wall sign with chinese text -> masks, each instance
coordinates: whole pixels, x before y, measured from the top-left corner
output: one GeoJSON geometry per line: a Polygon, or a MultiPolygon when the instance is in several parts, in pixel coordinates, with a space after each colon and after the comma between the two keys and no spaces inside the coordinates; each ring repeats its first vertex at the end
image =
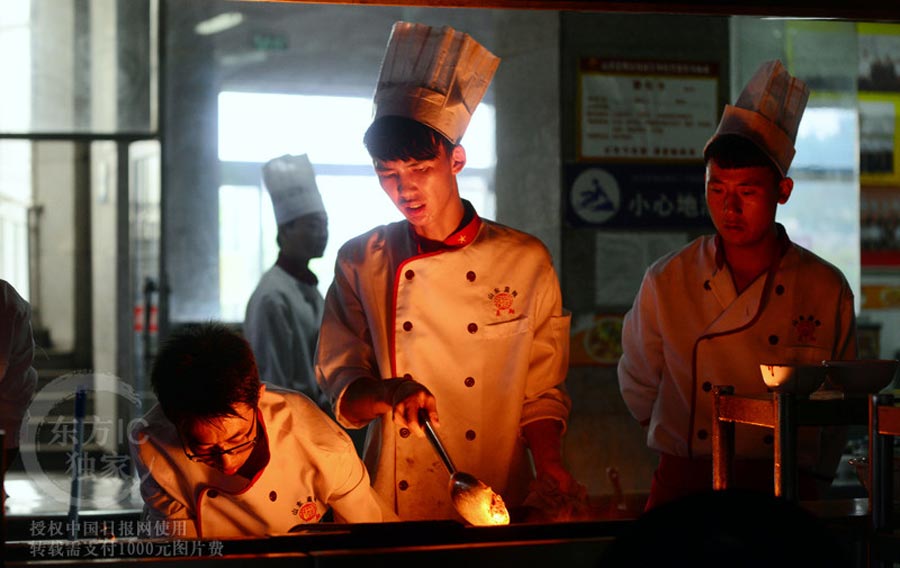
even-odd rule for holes
{"type": "Polygon", "coordinates": [[[706,207],[705,197],[704,166],[700,164],[641,165],[637,164],[585,164],[567,164],[565,171],[567,221],[573,226],[591,226],[599,228],[661,228],[672,229],[709,228],[711,224],[706,207]]]}
{"type": "Polygon", "coordinates": [[[718,118],[718,66],[713,63],[605,60],[593,57],[581,60],[579,72],[579,127],[578,160],[611,159],[626,161],[693,162],[702,161],[702,148],[715,129],[718,118]]]}

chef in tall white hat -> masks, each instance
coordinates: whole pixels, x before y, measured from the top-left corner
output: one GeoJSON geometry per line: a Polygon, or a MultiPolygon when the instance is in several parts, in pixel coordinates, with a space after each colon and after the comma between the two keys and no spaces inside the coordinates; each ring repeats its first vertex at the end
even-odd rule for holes
{"type": "Polygon", "coordinates": [[[447,450],[459,470],[471,473],[499,493],[509,506],[522,505],[532,483],[552,485],[559,495],[583,496],[583,491],[563,464],[560,447],[571,404],[565,390],[570,316],[563,309],[557,276],[546,247],[535,237],[479,217],[471,203],[460,198],[456,177],[466,164],[466,153],[460,141],[500,61],[470,36],[451,28],[399,22],[393,26],[374,97],[374,120],[363,138],[381,186],[405,220],[375,228],[345,243],[338,256],[334,281],[327,295],[317,358],[318,383],[332,399],[337,420],[347,428],[369,428],[365,459],[376,489],[403,519],[459,519],[448,490],[448,471],[423,434],[418,415],[422,408],[438,428],[447,450]]]}
{"type": "Polygon", "coordinates": [[[786,176],[795,153],[794,145],[801,120],[809,98],[809,89],[804,82],[790,75],[779,60],[772,60],[762,64],[748,83],[734,105],[726,105],[717,130],[704,147],[704,154],[707,158],[711,147],[718,140],[728,135],[740,137],[751,142],[768,157],[782,176],[786,176]]]}
{"type": "MultiPolygon", "coordinates": [[[[706,202],[716,233],[698,238],[679,251],[659,259],[647,270],[633,306],[625,318],[618,374],[621,393],[633,416],[646,428],[648,446],[660,454],[660,462],[652,480],[647,508],[712,488],[711,460],[713,393],[715,385],[733,385],[737,394],[765,394],[768,390],[761,376],[760,363],[820,364],[824,360],[855,359],[856,348],[853,294],[841,270],[790,240],[783,226],[775,221],[777,206],[787,202],[795,184],[787,175],[795,152],[794,143],[810,91],[802,81],[791,76],[779,60],[761,64],[734,104],[726,106],[718,128],[705,147],[706,173],[706,202]]],[[[821,497],[834,475],[843,445],[841,438],[821,429],[802,429],[799,442],[800,486],[789,489],[803,499],[821,497]]],[[[772,493],[773,487],[773,441],[771,429],[736,425],[735,484],[772,493]]]]}
{"type": "Polygon", "coordinates": [[[262,170],[264,185],[270,195],[278,228],[277,239],[279,254],[274,266],[265,272],[248,302],[244,324],[244,333],[252,347],[263,381],[302,392],[322,406],[328,407],[316,383],[313,365],[318,332],[323,310],[323,299],[317,287],[318,279],[308,266],[310,259],[322,257],[328,238],[328,220],[312,166],[306,155],[283,155],[266,163],[262,170]]]}

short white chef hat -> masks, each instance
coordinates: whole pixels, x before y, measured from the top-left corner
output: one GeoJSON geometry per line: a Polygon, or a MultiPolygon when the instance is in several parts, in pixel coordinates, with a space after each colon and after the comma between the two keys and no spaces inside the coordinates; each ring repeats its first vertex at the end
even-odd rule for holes
{"type": "Polygon", "coordinates": [[[762,64],[744,88],[734,106],[726,105],[721,120],[715,133],[706,144],[704,151],[705,156],[711,144],[720,137],[727,135],[737,135],[752,142],[769,157],[778,168],[782,175],[786,175],[795,154],[794,146],[799,125],[809,97],[809,89],[804,82],[790,75],[779,60],[771,60],[762,64]]]}
{"type": "Polygon", "coordinates": [[[301,155],[285,155],[272,159],[263,166],[263,181],[270,195],[275,215],[276,221],[279,226],[307,214],[325,211],[323,201],[317,187],[315,173],[306,154],[301,155]]]}
{"type": "Polygon", "coordinates": [[[386,116],[400,116],[412,119],[431,127],[455,144],[459,143],[469,123],[472,114],[484,95],[499,64],[499,59],[468,35],[446,26],[439,29],[418,23],[395,22],[385,53],[374,97],[374,120],[386,116]]]}

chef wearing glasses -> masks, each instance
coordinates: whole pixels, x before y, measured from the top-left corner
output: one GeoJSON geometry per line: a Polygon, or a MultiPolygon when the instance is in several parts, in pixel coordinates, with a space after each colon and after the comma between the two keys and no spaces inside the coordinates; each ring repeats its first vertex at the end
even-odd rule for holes
{"type": "Polygon", "coordinates": [[[131,449],[140,478],[145,520],[160,521],[170,536],[212,538],[282,534],[301,524],[318,522],[330,507],[339,522],[378,522],[398,520],[371,488],[369,477],[347,434],[308,398],[298,392],[262,385],[251,349],[244,339],[220,324],[208,323],[185,328],[173,334],[160,350],[150,377],[158,402],[133,429],[130,436],[131,449]]]}

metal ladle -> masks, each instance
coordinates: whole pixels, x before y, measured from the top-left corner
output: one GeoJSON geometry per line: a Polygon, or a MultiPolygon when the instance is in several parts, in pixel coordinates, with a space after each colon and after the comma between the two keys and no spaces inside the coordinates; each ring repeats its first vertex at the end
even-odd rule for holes
{"type": "Polygon", "coordinates": [[[432,425],[427,410],[420,407],[418,417],[428,439],[444,463],[450,475],[449,488],[454,507],[463,518],[473,525],[480,526],[509,524],[509,515],[501,498],[488,486],[471,474],[457,470],[432,425]]]}

